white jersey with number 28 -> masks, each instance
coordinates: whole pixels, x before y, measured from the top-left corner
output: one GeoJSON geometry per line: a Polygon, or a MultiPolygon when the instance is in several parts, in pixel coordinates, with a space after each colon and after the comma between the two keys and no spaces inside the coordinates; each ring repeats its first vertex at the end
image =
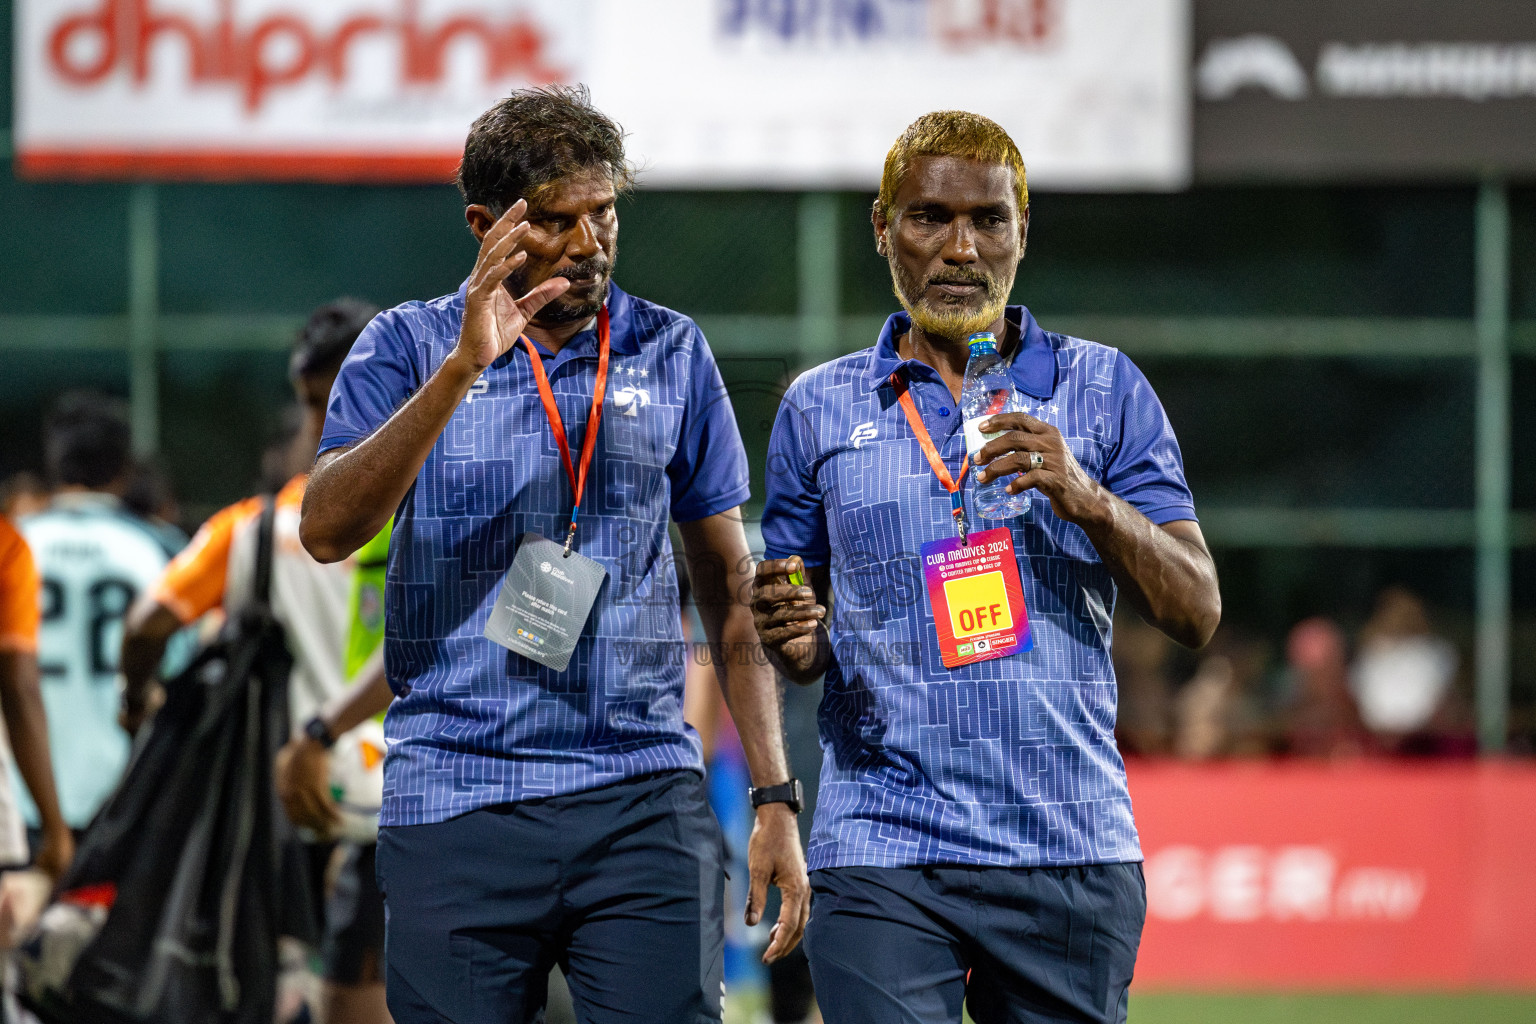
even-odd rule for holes
{"type": "MultiPolygon", "coordinates": [[[[108,494],[68,493],[57,496],[47,510],[22,521],[20,527],[34,554],[43,587],[38,656],[54,767],[62,813],[71,827],[83,829],[113,790],[126,766],[130,743],[117,721],[119,702],[117,675],[124,616],[136,597],[151,587],[171,557],[163,538],[108,494]]],[[[38,825],[36,807],[28,796],[20,801],[29,825],[38,825]]],[[[18,794],[26,791],[17,777],[18,794]]]]}

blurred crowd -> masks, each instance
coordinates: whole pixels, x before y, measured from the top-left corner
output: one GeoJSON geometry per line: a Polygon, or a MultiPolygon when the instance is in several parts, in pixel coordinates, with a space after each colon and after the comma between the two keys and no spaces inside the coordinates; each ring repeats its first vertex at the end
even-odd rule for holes
{"type": "Polygon", "coordinates": [[[1171,757],[1189,761],[1265,757],[1342,759],[1365,757],[1471,758],[1477,751],[1468,665],[1455,644],[1436,631],[1422,597],[1404,587],[1383,588],[1368,615],[1353,633],[1331,618],[1316,615],[1297,622],[1279,642],[1238,627],[1223,627],[1207,649],[1193,654],[1179,649],[1131,614],[1117,618],[1113,643],[1120,695],[1117,737],[1126,756],[1171,757]]]}

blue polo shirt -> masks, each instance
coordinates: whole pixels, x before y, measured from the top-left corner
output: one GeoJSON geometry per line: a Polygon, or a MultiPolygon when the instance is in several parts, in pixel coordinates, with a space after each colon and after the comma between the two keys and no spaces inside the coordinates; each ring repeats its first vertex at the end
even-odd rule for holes
{"type": "MultiPolygon", "coordinates": [[[[833,648],[819,720],[824,763],[809,853],[809,867],[925,865],[1061,866],[1141,860],[1122,760],[1113,739],[1117,689],[1109,651],[1116,585],[1083,531],[1055,516],[1046,497],[1034,491],[1029,517],[1009,521],[1031,621],[1034,650],[951,670],[943,667],[918,552],[922,543],[954,536],[949,497],[935,479],[888,382],[893,370],[906,374],[918,411],[953,472],[965,452],[961,416],[946,385],[929,365],[899,358],[895,341],[911,328],[907,315],[890,317],[875,345],[802,374],[786,392],[771,437],[763,531],[768,558],[800,555],[808,565],[829,565],[833,595],[829,630],[833,648]]],[[[1128,358],[1113,348],[1044,331],[1024,307],[1009,307],[1006,315],[1023,333],[1011,373],[1032,414],[1057,427],[1085,471],[1158,524],[1196,518],[1173,431],[1150,385],[1128,358]]],[[[972,531],[1006,525],[975,518],[966,478],[972,531]]]]}
{"type": "MultiPolygon", "coordinates": [[[[438,822],[487,805],[579,792],[650,772],[702,768],[698,738],[682,719],[685,653],[668,520],[693,521],[735,508],[749,497],[745,451],[714,359],[698,326],[681,315],[610,287],[611,364],[604,412],[579,519],[578,551],[602,564],[609,573],[566,671],[556,672],[492,643],[481,635],[521,536],[530,531],[563,541],[573,494],[522,345],[502,356],[476,381],[435,445],[396,515],[386,575],[385,671],[398,698],[389,709],[382,826],[438,822]]],[[[426,381],[457,345],[466,292],[382,312],[363,332],[343,366],[331,396],[321,451],[354,445],[377,428],[426,381]]],[[[588,329],[551,356],[541,350],[572,453],[581,451],[595,382],[598,336],[588,329]]]]}

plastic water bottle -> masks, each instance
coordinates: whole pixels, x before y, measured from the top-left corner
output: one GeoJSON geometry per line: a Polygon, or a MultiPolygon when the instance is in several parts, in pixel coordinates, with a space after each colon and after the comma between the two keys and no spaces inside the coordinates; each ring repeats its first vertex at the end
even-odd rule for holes
{"type": "Polygon", "coordinates": [[[1013,386],[1010,371],[999,355],[995,336],[990,332],[977,332],[968,339],[970,353],[962,387],[961,408],[967,450],[973,461],[972,470],[974,507],[980,517],[991,519],[1008,519],[1027,514],[1030,506],[1029,493],[1011,494],[1004,488],[1015,476],[992,478],[983,483],[974,483],[975,456],[988,441],[998,436],[1000,432],[982,434],[979,426],[988,417],[1004,413],[1024,411],[1024,405],[1013,386]]]}

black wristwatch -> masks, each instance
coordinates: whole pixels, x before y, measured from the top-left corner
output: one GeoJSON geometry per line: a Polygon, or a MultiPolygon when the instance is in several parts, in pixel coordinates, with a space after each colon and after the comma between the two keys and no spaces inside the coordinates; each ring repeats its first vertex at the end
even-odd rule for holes
{"type": "Polygon", "coordinates": [[[754,809],[769,803],[786,803],[797,815],[801,812],[803,805],[803,791],[800,781],[796,778],[791,778],[787,783],[771,786],[749,788],[749,796],[751,804],[754,809]]]}
{"type": "Polygon", "coordinates": [[[337,740],[322,717],[317,714],[308,720],[303,727],[303,734],[318,743],[323,749],[330,750],[337,740]]]}

